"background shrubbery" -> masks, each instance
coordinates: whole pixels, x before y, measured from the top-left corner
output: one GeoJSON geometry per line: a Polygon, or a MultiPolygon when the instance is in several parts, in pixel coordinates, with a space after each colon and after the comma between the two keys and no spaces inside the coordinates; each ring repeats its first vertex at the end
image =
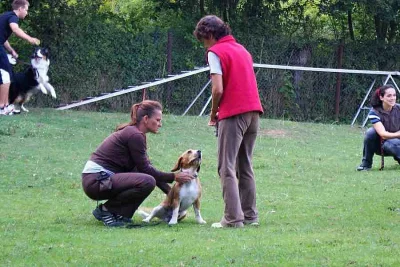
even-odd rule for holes
{"type": "MultiPolygon", "coordinates": [[[[338,68],[339,57],[338,48],[342,42],[344,50],[341,68],[375,70],[398,70],[397,18],[398,8],[393,1],[307,1],[235,1],[231,0],[197,1],[160,1],[154,0],[118,1],[96,0],[67,1],[55,0],[36,1],[32,0],[28,18],[20,24],[23,29],[42,40],[42,44],[50,47],[52,52],[51,79],[58,93],[58,99],[36,98],[33,104],[42,107],[51,107],[133,85],[138,84],[205,65],[204,52],[201,44],[191,35],[196,23],[203,14],[214,13],[228,21],[238,41],[245,45],[252,54],[256,63],[332,68],[338,68]],[[348,25],[349,18],[353,28],[348,25]]],[[[335,119],[335,96],[337,77],[335,73],[289,71],[267,69],[257,69],[257,76],[266,117],[308,121],[331,121],[335,119]]],[[[169,113],[181,114],[208,80],[207,73],[152,88],[147,93],[148,97],[161,100],[169,113]]],[[[370,75],[343,74],[341,81],[339,120],[348,121],[353,117],[367,90],[375,77],[370,75]]],[[[82,107],[82,109],[127,111],[132,103],[143,99],[140,91],[82,107]]],[[[27,59],[33,48],[13,36],[10,41],[20,54],[21,59],[27,59]]],[[[193,108],[193,113],[198,114],[210,92],[193,108]]],[[[0,11],[10,10],[10,2],[1,2],[0,11]]],[[[381,83],[385,77],[379,76],[377,84],[381,83]]],[[[19,65],[16,70],[24,67],[19,65]]]]}

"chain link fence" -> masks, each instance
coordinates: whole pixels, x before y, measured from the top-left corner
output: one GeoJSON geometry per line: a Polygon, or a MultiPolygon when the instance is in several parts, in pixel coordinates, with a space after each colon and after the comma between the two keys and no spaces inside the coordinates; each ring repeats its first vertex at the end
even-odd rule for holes
{"type": "MultiPolygon", "coordinates": [[[[44,36],[43,43],[51,49],[50,80],[57,92],[57,100],[37,94],[27,106],[54,108],[90,97],[94,97],[158,79],[205,66],[205,51],[187,28],[149,28],[139,33],[131,34],[109,23],[94,18],[78,17],[79,22],[69,24],[66,22],[53,29],[54,34],[44,36]]],[[[339,86],[337,73],[314,72],[255,68],[260,95],[265,112],[264,117],[302,121],[334,121],[337,117],[342,123],[351,121],[374,78],[374,75],[341,74],[339,86]],[[338,87],[340,91],[340,98],[334,98],[338,87]],[[335,109],[337,99],[339,103],[339,114],[335,109]]],[[[326,68],[338,68],[338,61],[342,60],[342,68],[392,71],[399,68],[398,45],[387,45],[383,47],[373,42],[344,44],[343,57],[338,54],[339,42],[324,40],[304,42],[289,40],[279,36],[269,36],[260,32],[239,35],[238,40],[252,53],[255,63],[326,68]]],[[[146,89],[145,98],[158,100],[162,103],[167,113],[182,114],[210,78],[206,72],[146,89]]],[[[83,106],[75,109],[114,112],[128,112],[132,104],[143,100],[143,91],[141,90],[83,106]]],[[[190,110],[187,115],[199,115],[210,95],[210,87],[199,98],[190,110]]],[[[26,45],[21,45],[14,39],[22,60],[26,61],[32,48],[26,45]]],[[[21,70],[25,66],[17,66],[15,70],[21,70]]],[[[378,77],[379,85],[385,77],[378,77]]]]}

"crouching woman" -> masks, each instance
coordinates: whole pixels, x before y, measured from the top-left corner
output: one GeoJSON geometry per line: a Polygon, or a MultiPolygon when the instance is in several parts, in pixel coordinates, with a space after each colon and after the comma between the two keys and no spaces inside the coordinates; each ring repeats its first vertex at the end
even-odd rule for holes
{"type": "Polygon", "coordinates": [[[114,227],[121,227],[128,223],[132,222],[132,217],[134,213],[140,205],[150,194],[157,185],[166,194],[170,191],[170,186],[166,183],[172,183],[174,180],[180,183],[184,183],[194,178],[185,173],[170,173],[162,172],[153,167],[149,160],[147,155],[146,136],[148,132],[153,133],[157,133],[162,124],[162,107],[159,102],[148,100],[143,101],[143,102],[133,105],[131,109],[131,121],[125,124],[119,125],[114,133],[113,133],[105,139],[91,156],[87,162],[82,173],[82,181],[83,189],[87,196],[94,200],[108,200],[103,204],[98,205],[93,212],[93,216],[98,220],[103,222],[105,226],[114,227]]]}
{"type": "Polygon", "coordinates": [[[386,156],[393,156],[394,159],[400,163],[400,105],[396,103],[396,91],[393,85],[387,84],[377,89],[371,99],[371,104],[372,108],[368,116],[369,119],[373,127],[368,130],[364,138],[363,158],[361,165],[356,169],[359,171],[363,171],[370,170],[372,166],[372,162],[374,153],[381,154],[382,152],[386,156]]]}

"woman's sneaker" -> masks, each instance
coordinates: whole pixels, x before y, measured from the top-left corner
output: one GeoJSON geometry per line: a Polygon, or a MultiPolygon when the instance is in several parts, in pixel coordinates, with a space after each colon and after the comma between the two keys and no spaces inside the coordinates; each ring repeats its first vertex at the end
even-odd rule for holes
{"type": "Polygon", "coordinates": [[[117,220],[115,216],[111,212],[105,211],[103,211],[102,214],[102,218],[101,220],[105,226],[112,227],[121,227],[125,225],[123,222],[117,220]]]}
{"type": "Polygon", "coordinates": [[[258,227],[259,226],[259,222],[257,221],[250,221],[244,220],[244,225],[253,226],[254,227],[258,227]]]}
{"type": "Polygon", "coordinates": [[[108,211],[104,211],[102,208],[103,205],[101,203],[92,213],[93,215],[97,220],[102,221],[105,226],[112,227],[121,227],[125,225],[123,222],[117,220],[116,216],[112,213],[108,211]]]}
{"type": "Polygon", "coordinates": [[[359,171],[367,171],[371,170],[371,167],[361,165],[359,166],[358,166],[356,170],[359,171]]]}
{"type": "Polygon", "coordinates": [[[95,218],[99,221],[102,221],[102,211],[103,213],[102,207],[103,205],[101,204],[97,206],[96,209],[94,209],[92,213],[95,218]]]}
{"type": "Polygon", "coordinates": [[[125,224],[129,224],[133,222],[131,218],[125,217],[121,215],[115,215],[117,221],[121,222],[125,224]]]}

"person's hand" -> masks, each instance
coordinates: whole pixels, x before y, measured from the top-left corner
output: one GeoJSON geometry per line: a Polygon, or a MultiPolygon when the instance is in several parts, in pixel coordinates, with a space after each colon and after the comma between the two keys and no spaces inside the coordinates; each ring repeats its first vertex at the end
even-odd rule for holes
{"type": "Polygon", "coordinates": [[[11,53],[13,58],[17,59],[19,55],[17,54],[15,50],[13,50],[12,53],[11,53]]]}
{"type": "Polygon", "coordinates": [[[174,174],[175,176],[174,180],[179,183],[182,184],[190,181],[195,178],[191,175],[187,173],[183,172],[178,172],[174,174]]]}
{"type": "Polygon", "coordinates": [[[34,38],[32,37],[29,41],[30,44],[35,45],[39,45],[40,44],[40,40],[36,38],[34,38]]]}
{"type": "Polygon", "coordinates": [[[218,117],[218,113],[216,112],[211,111],[210,118],[209,123],[208,121],[208,126],[216,126],[217,121],[218,117]]]}
{"type": "Polygon", "coordinates": [[[216,121],[214,120],[215,121],[211,120],[208,122],[208,126],[216,126],[216,121]]]}

